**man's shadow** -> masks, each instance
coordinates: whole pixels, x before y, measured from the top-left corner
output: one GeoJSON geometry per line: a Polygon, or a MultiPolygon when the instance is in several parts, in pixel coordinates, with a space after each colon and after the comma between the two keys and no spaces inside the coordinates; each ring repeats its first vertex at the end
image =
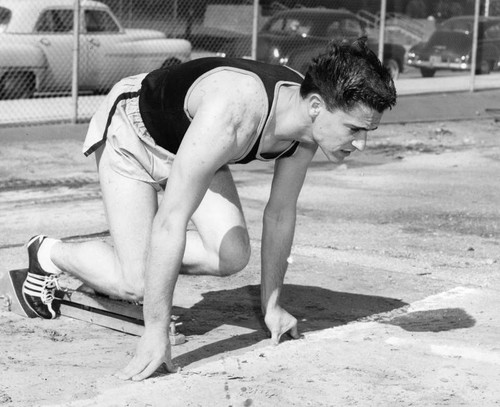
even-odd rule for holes
{"type": "MultiPolygon", "coordinates": [[[[231,325],[252,331],[244,334],[229,335],[225,340],[207,344],[175,357],[174,363],[183,366],[199,361],[224,352],[245,348],[269,337],[260,308],[260,285],[249,285],[240,288],[208,292],[204,294],[202,300],[190,308],[174,307],[173,313],[180,316],[182,323],[182,333],[187,336],[201,336],[224,325],[231,325]]],[[[391,298],[339,292],[313,286],[285,285],[282,292],[281,303],[286,310],[298,319],[299,332],[303,333],[321,330],[345,324],[372,315],[390,311],[408,305],[407,303],[391,298]]]]}

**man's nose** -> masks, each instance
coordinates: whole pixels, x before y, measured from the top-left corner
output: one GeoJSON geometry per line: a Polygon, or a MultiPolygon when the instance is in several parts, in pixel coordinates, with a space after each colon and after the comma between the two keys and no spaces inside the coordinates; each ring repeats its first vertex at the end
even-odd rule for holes
{"type": "Polygon", "coordinates": [[[366,146],[367,132],[363,132],[363,134],[360,134],[352,143],[352,144],[357,150],[362,151],[364,150],[366,146]]]}

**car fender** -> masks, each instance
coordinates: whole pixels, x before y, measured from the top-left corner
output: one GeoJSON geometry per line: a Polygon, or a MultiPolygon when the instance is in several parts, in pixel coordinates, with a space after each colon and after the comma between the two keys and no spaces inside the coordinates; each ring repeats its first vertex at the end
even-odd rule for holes
{"type": "Polygon", "coordinates": [[[192,49],[191,44],[188,40],[180,39],[154,39],[156,40],[141,41],[141,49],[161,51],[165,57],[170,56],[176,56],[185,60],[189,59],[192,49]]]}
{"type": "Polygon", "coordinates": [[[125,29],[126,43],[132,44],[134,50],[140,54],[142,50],[146,50],[143,53],[148,54],[153,50],[164,50],[170,54],[179,54],[184,57],[189,56],[192,50],[192,45],[187,39],[167,38],[163,32],[155,30],[139,29],[125,29]]]}
{"type": "MultiPolygon", "coordinates": [[[[147,39],[135,39],[130,41],[124,38],[122,42],[113,45],[113,47],[107,48],[102,56],[101,63],[108,67],[114,67],[112,75],[102,75],[99,82],[99,87],[105,89],[111,87],[116,81],[116,77],[123,77],[137,74],[143,72],[149,72],[164,66],[188,61],[191,57],[191,45],[189,41],[181,39],[169,39],[165,38],[147,39]]],[[[104,68],[101,72],[105,72],[104,68]]]]}
{"type": "Polygon", "coordinates": [[[5,73],[14,71],[33,72],[36,78],[36,88],[39,88],[43,78],[42,77],[45,73],[47,69],[47,61],[44,52],[38,47],[27,44],[8,44],[4,43],[0,45],[0,80],[5,73]]]}
{"type": "Polygon", "coordinates": [[[120,56],[132,54],[132,53],[137,56],[150,56],[154,58],[158,58],[165,59],[170,56],[175,56],[183,61],[189,59],[191,52],[191,44],[189,41],[181,39],[171,39],[163,38],[143,39],[133,38],[131,39],[127,39],[119,44],[111,50],[109,50],[107,56],[120,56]]]}
{"type": "Polygon", "coordinates": [[[482,60],[494,61],[494,62],[498,61],[500,57],[498,48],[491,44],[480,44],[478,48],[478,58],[482,60]]]}
{"type": "Polygon", "coordinates": [[[6,43],[0,45],[0,66],[2,69],[29,68],[38,69],[46,67],[46,60],[44,52],[39,48],[35,46],[27,44],[4,44],[6,43]]]}
{"type": "Polygon", "coordinates": [[[410,47],[410,48],[408,51],[408,53],[417,53],[423,50],[427,46],[427,42],[423,41],[422,41],[410,47]]]}
{"type": "Polygon", "coordinates": [[[143,29],[136,29],[128,28],[123,30],[127,39],[130,41],[136,41],[156,39],[167,39],[166,35],[162,32],[157,30],[143,29]]]}

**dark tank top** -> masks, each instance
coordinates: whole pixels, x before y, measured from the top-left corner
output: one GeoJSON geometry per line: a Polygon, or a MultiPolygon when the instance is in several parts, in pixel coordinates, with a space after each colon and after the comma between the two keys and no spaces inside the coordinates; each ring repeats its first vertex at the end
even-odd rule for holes
{"type": "Polygon", "coordinates": [[[179,147],[191,121],[185,109],[186,97],[193,84],[202,77],[212,71],[224,69],[247,72],[257,77],[261,80],[267,94],[268,102],[268,111],[260,133],[255,135],[253,147],[245,156],[232,162],[237,163],[245,163],[257,159],[263,160],[280,158],[292,155],[298,146],[299,142],[294,142],[284,152],[260,158],[258,154],[261,136],[273,107],[275,92],[278,85],[282,82],[300,84],[303,78],[299,73],[287,67],[276,65],[269,65],[251,60],[213,57],[193,60],[183,64],[151,72],[143,80],[139,98],[139,108],[145,126],[151,136],[158,145],[175,154],[179,147]]]}

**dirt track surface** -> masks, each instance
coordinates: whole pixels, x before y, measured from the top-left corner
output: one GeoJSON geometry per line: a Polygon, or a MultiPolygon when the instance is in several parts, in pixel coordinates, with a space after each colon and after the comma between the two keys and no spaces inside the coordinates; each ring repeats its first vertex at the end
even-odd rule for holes
{"type": "MultiPolygon", "coordinates": [[[[233,168],[252,238],[253,252],[251,263],[243,272],[226,279],[181,276],[176,292],[174,313],[180,316],[187,343],[173,348],[174,362],[182,367],[182,373],[158,376],[141,383],[122,382],[110,376],[130,359],[138,338],[64,317],[51,321],[25,319],[0,310],[0,406],[62,405],[94,406],[497,406],[500,399],[500,205],[500,163],[499,122],[484,118],[478,121],[384,124],[372,136],[367,151],[353,157],[340,166],[330,165],[320,154],[312,165],[300,200],[293,260],[286,278],[283,305],[298,318],[304,338],[270,347],[258,307],[260,219],[268,194],[272,167],[261,163],[233,168]]],[[[37,232],[80,240],[95,233],[106,237],[106,226],[93,162],[79,153],[84,126],[19,129],[20,137],[5,137],[0,154],[0,272],[27,266],[24,241],[37,232]]]]}

